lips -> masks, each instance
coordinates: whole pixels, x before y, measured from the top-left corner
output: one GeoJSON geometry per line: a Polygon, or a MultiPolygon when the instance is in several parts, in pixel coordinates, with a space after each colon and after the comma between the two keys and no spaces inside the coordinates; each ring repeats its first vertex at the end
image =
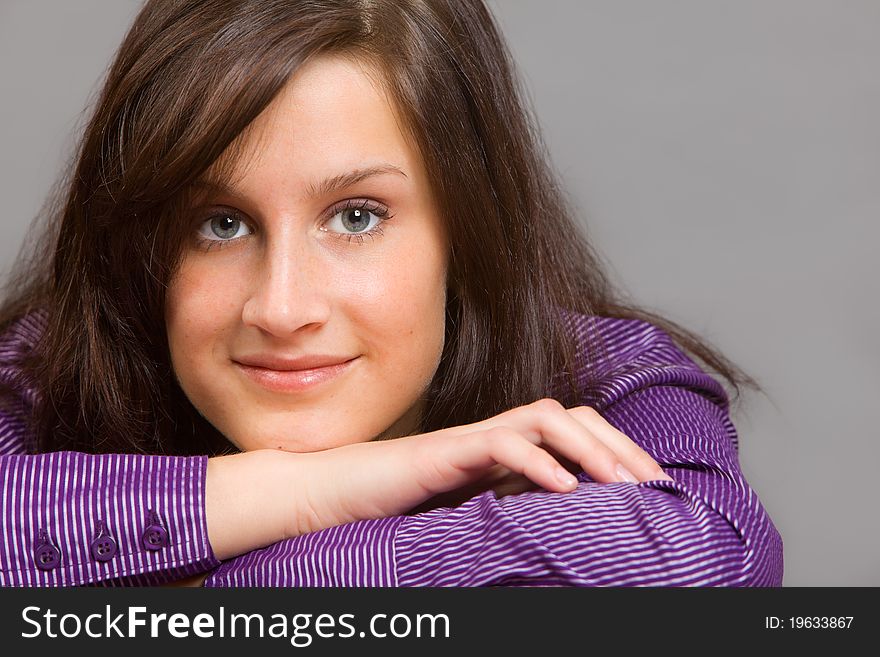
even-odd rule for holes
{"type": "Polygon", "coordinates": [[[354,359],[349,356],[323,355],[313,354],[293,358],[268,354],[255,354],[236,359],[237,362],[243,365],[279,371],[301,371],[322,368],[341,364],[354,359]]]}
{"type": "Polygon", "coordinates": [[[359,357],[345,359],[329,356],[309,356],[296,359],[287,359],[261,356],[248,358],[236,362],[237,368],[251,381],[270,391],[287,393],[294,392],[302,392],[313,389],[338,377],[352,368],[359,357]],[[260,363],[255,366],[250,363],[260,363]]]}

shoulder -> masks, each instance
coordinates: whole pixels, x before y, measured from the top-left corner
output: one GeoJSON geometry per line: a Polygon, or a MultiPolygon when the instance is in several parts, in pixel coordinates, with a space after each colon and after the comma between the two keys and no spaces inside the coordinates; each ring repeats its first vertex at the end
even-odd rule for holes
{"type": "Polygon", "coordinates": [[[587,315],[565,311],[563,315],[566,328],[574,337],[578,349],[577,379],[589,390],[587,402],[598,409],[606,408],[630,394],[654,386],[670,386],[683,387],[702,395],[726,411],[729,404],[728,396],[723,386],[685,353],[665,330],[644,320],[587,315]]]}
{"type": "Polygon", "coordinates": [[[42,307],[29,312],[9,323],[0,335],[0,410],[20,403],[32,407],[37,400],[38,392],[33,384],[23,374],[22,360],[34,350],[45,328],[49,313],[42,307]],[[14,395],[16,399],[10,399],[10,392],[14,395]]]}
{"type": "Polygon", "coordinates": [[[15,319],[7,325],[6,329],[0,332],[0,363],[5,363],[10,360],[14,360],[23,353],[33,349],[45,329],[48,317],[48,311],[44,308],[37,308],[15,319]]]}

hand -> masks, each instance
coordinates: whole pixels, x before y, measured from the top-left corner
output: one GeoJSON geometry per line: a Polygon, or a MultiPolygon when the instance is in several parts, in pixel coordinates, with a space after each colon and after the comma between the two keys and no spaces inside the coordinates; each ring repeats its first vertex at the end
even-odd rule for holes
{"type": "MultiPolygon", "coordinates": [[[[432,509],[444,507],[455,507],[488,490],[494,491],[497,498],[518,494],[536,489],[541,487],[525,476],[500,465],[492,467],[484,477],[473,483],[452,491],[437,495],[409,511],[406,515],[415,515],[432,509]]],[[[643,470],[638,464],[629,469],[640,474],[639,481],[655,479],[672,480],[648,454],[626,436],[610,424],[591,408],[582,406],[566,410],[593,430],[596,436],[613,450],[621,450],[637,461],[642,460],[643,470]]],[[[578,474],[583,470],[578,464],[557,453],[551,446],[544,447],[569,473],[578,474]]]]}
{"type": "Polygon", "coordinates": [[[291,475],[292,498],[298,505],[287,531],[291,537],[354,521],[403,514],[436,496],[465,487],[506,480],[508,473],[517,473],[533,483],[555,492],[568,492],[575,488],[576,482],[551,452],[558,454],[599,482],[640,481],[655,479],[670,479],[644,450],[605,421],[594,409],[584,406],[567,409],[553,399],[543,399],[480,422],[392,440],[353,444],[320,452],[289,454],[295,470],[291,475]]]}
{"type": "MultiPolygon", "coordinates": [[[[432,509],[444,507],[456,507],[484,492],[491,490],[498,499],[508,496],[542,488],[523,475],[497,464],[488,471],[487,475],[473,483],[448,492],[436,495],[425,502],[410,510],[406,515],[416,515],[432,509]]],[[[581,468],[568,459],[558,455],[552,448],[546,447],[547,451],[570,473],[577,474],[581,472],[581,468]]],[[[669,478],[665,473],[663,477],[657,478],[669,478]]]]}
{"type": "MultiPolygon", "coordinates": [[[[497,465],[490,469],[489,474],[473,483],[432,497],[421,504],[408,511],[405,515],[416,515],[434,509],[456,507],[484,492],[492,490],[499,499],[503,497],[538,489],[541,487],[523,475],[512,471],[500,465],[497,465]]],[[[577,472],[571,468],[566,467],[569,472],[577,472]]]]}

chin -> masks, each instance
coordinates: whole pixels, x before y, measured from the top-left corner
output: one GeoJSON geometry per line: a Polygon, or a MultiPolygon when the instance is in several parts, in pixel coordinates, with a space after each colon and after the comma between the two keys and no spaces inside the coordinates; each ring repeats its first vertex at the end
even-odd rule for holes
{"type": "Polygon", "coordinates": [[[240,445],[241,451],[253,451],[263,449],[272,449],[295,453],[304,453],[315,452],[339,446],[336,444],[323,444],[319,445],[303,444],[289,441],[279,441],[265,440],[267,441],[248,442],[248,445],[240,445]]]}
{"type": "Polygon", "coordinates": [[[242,451],[252,451],[260,449],[273,449],[296,453],[316,452],[352,444],[391,439],[407,435],[408,423],[403,423],[399,420],[389,425],[382,420],[362,422],[355,432],[351,430],[351,425],[355,424],[350,415],[345,414],[343,423],[321,422],[317,415],[313,415],[310,423],[308,417],[291,413],[271,418],[264,416],[264,420],[272,421],[260,423],[258,418],[240,418],[235,428],[225,435],[233,437],[229,440],[242,451]]]}
{"type": "Polygon", "coordinates": [[[320,442],[314,442],[298,440],[292,440],[288,437],[286,438],[274,439],[270,437],[263,439],[259,438],[255,440],[252,438],[244,442],[235,442],[241,451],[252,451],[260,449],[275,449],[295,453],[303,453],[316,452],[355,443],[369,441],[369,436],[360,439],[348,437],[344,439],[327,438],[327,432],[315,431],[309,432],[323,437],[320,442]]]}

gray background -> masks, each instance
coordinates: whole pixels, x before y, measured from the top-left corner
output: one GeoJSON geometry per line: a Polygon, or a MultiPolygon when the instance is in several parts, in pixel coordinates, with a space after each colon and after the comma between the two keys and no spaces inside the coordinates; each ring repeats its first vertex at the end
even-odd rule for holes
{"type": "MultiPolygon", "coordinates": [[[[785,539],[785,585],[880,585],[880,523],[874,474],[880,458],[880,434],[873,409],[880,395],[880,313],[878,307],[877,217],[880,210],[880,3],[875,0],[605,0],[557,1],[489,0],[519,64],[557,170],[617,281],[638,301],[702,333],[762,383],[771,398],[749,394],[733,417],[740,433],[742,468],[785,539]]],[[[44,197],[72,151],[73,142],[111,58],[140,3],[130,0],[0,0],[0,194],[3,200],[0,276],[4,275],[44,197]]]]}

